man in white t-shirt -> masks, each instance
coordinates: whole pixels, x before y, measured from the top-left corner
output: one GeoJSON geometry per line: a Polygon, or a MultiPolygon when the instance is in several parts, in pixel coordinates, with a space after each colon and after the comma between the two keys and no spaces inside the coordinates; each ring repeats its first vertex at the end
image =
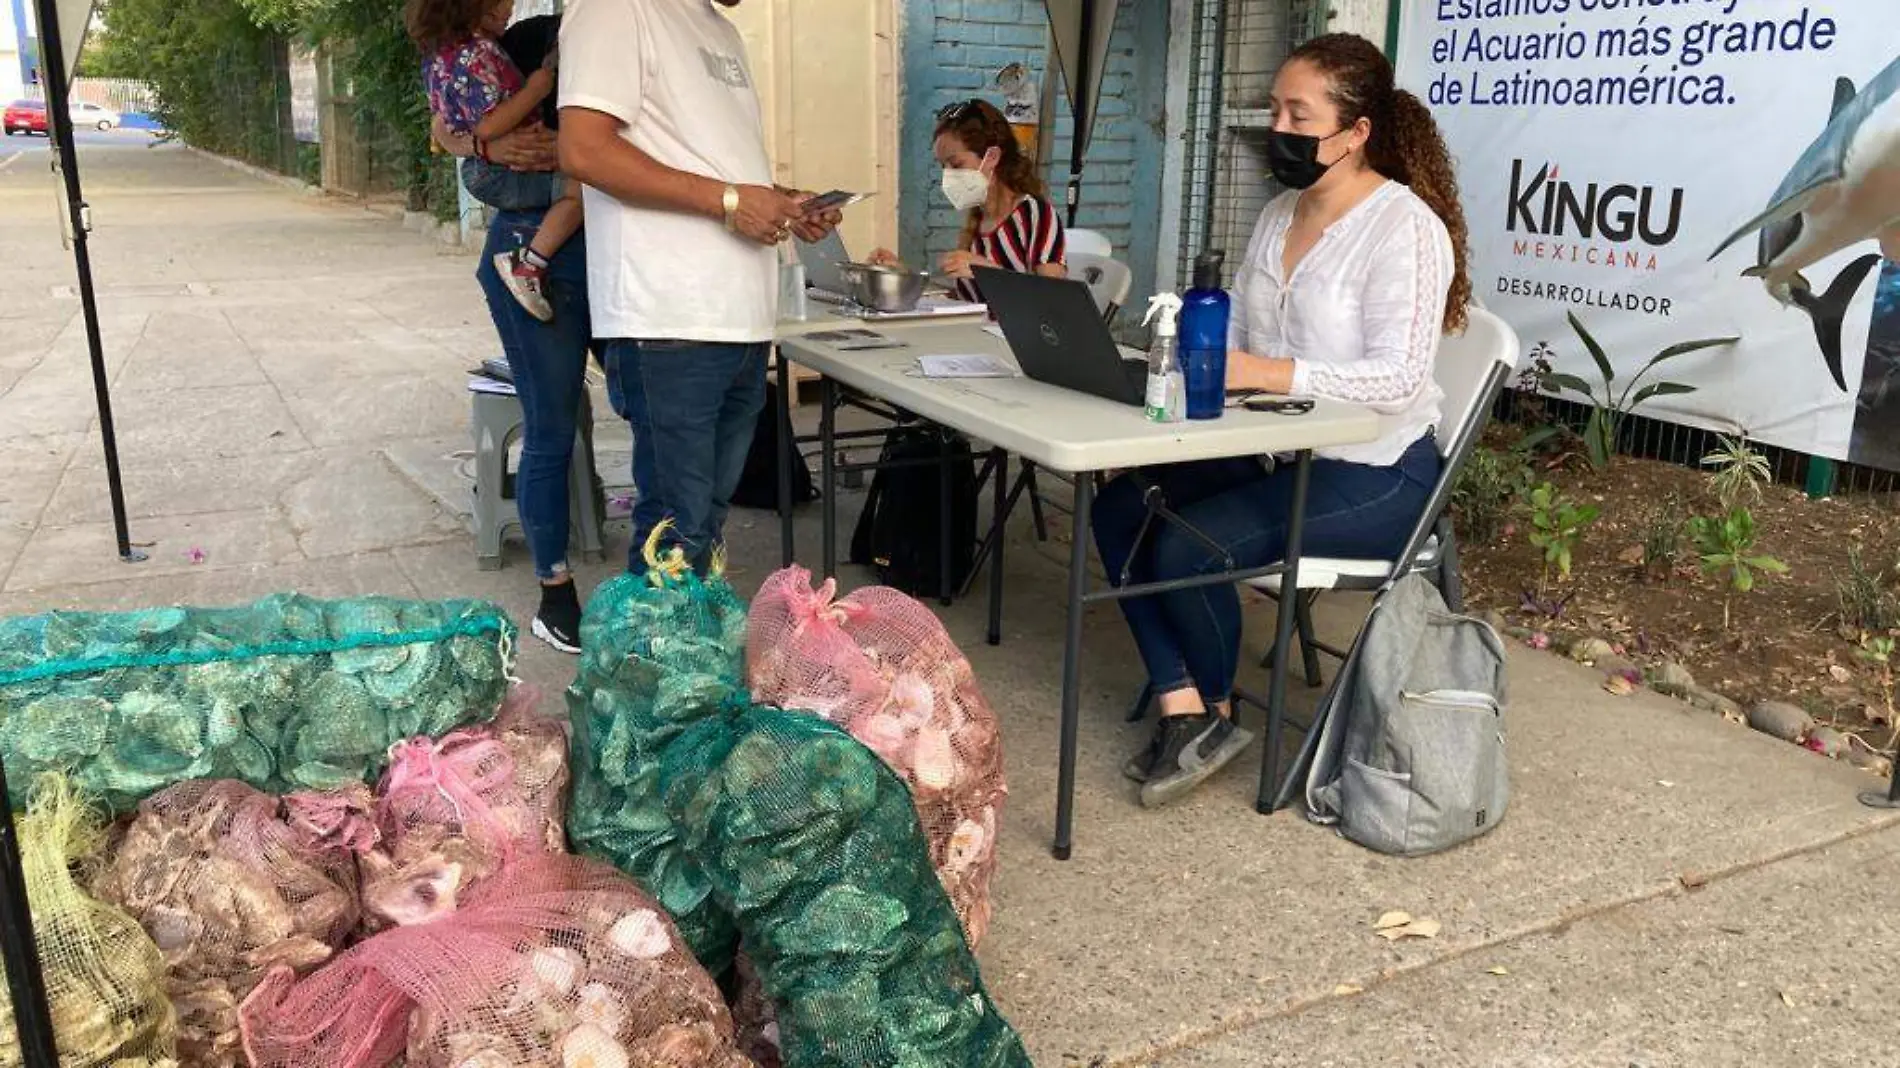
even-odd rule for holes
{"type": "Polygon", "coordinates": [[[793,234],[815,241],[840,221],[836,211],[808,216],[799,206],[809,196],[773,186],[758,98],[740,35],[714,4],[732,7],[740,0],[569,0],[561,25],[559,79],[561,171],[584,184],[588,226],[588,286],[593,335],[602,342],[611,400],[635,433],[633,571],[643,567],[639,552],[649,533],[665,519],[675,524],[669,536],[703,572],[719,539],[765,395],[767,352],[775,333],[779,245],[793,234]]]}

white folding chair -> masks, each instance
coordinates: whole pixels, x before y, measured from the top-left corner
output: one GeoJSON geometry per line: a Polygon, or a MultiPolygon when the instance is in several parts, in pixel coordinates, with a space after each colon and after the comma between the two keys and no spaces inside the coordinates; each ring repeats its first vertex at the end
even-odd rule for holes
{"type": "Polygon", "coordinates": [[[1086,255],[1105,259],[1112,258],[1113,252],[1111,243],[1106,236],[1096,231],[1085,229],[1068,229],[1066,233],[1066,247],[1071,259],[1077,255],[1086,255]]]}
{"type": "Polygon", "coordinates": [[[1112,324],[1119,310],[1125,305],[1132,287],[1133,276],[1130,268],[1125,264],[1108,257],[1089,254],[1071,253],[1067,259],[1069,278],[1084,282],[1088,286],[1105,321],[1112,324]]]}
{"type": "MultiPolygon", "coordinates": [[[[1444,395],[1437,443],[1443,462],[1440,475],[1403,551],[1394,560],[1352,559],[1302,555],[1298,564],[1295,636],[1301,652],[1306,682],[1316,688],[1321,682],[1319,651],[1343,661],[1345,652],[1317,641],[1311,610],[1320,593],[1328,590],[1377,591],[1402,571],[1427,573],[1454,611],[1461,609],[1462,597],[1455,540],[1447,507],[1460,470],[1478,443],[1498,394],[1514,372],[1522,348],[1514,331],[1494,314],[1474,306],[1468,309],[1468,326],[1463,334],[1442,338],[1434,363],[1434,377],[1444,395]]],[[[1280,575],[1250,581],[1247,585],[1278,599],[1283,590],[1280,575]]],[[[1154,694],[1146,687],[1129,713],[1130,722],[1143,719],[1154,694]]],[[[1270,648],[1263,663],[1271,663],[1274,651],[1270,648]]]]}
{"type": "MultiPolygon", "coordinates": [[[[1495,314],[1474,306],[1468,309],[1468,327],[1462,335],[1442,338],[1434,365],[1434,377],[1444,395],[1437,444],[1444,464],[1419,523],[1399,560],[1411,560],[1405,571],[1426,573],[1439,588],[1448,606],[1458,612],[1463,606],[1455,536],[1447,506],[1462,467],[1478,443],[1499,392],[1515,370],[1522,348],[1514,331],[1495,314]]],[[[1345,652],[1319,642],[1313,633],[1312,606],[1325,590],[1376,591],[1401,570],[1397,561],[1301,556],[1297,580],[1296,633],[1308,686],[1320,686],[1319,651],[1343,661],[1345,652]]],[[[1276,598],[1281,594],[1280,575],[1251,581],[1248,585],[1276,598]]]]}

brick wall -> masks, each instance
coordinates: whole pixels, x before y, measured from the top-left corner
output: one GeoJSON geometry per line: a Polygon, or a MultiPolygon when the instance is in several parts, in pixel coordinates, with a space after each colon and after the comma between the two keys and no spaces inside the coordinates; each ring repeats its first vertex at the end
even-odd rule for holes
{"type": "MultiPolygon", "coordinates": [[[[1012,62],[1025,63],[1041,85],[1047,38],[1046,14],[1041,0],[906,0],[900,225],[904,255],[915,263],[934,258],[954,246],[962,221],[943,201],[930,141],[937,111],[947,104],[979,95],[1001,105],[994,74],[1012,62]]],[[[1131,303],[1144,301],[1152,289],[1159,213],[1162,121],[1167,40],[1167,0],[1121,0],[1094,134],[1086,158],[1078,226],[1103,232],[1136,274],[1131,303]]],[[[1071,147],[1066,91],[1057,92],[1055,131],[1047,177],[1052,202],[1062,205],[1071,147]]]]}

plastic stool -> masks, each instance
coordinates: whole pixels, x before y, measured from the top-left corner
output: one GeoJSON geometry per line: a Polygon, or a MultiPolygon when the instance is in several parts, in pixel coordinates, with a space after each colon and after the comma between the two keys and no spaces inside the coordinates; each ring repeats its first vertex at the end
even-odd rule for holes
{"type": "MultiPolygon", "coordinates": [[[[510,448],[523,428],[523,412],[517,396],[472,392],[471,428],[475,446],[475,483],[473,489],[473,510],[478,568],[486,572],[501,569],[504,527],[520,525],[518,508],[513,505],[512,481],[507,467],[510,448]]],[[[593,465],[591,403],[583,393],[574,452],[569,469],[571,544],[577,544],[584,562],[602,562],[605,558],[602,528],[604,496],[593,465]]]]}

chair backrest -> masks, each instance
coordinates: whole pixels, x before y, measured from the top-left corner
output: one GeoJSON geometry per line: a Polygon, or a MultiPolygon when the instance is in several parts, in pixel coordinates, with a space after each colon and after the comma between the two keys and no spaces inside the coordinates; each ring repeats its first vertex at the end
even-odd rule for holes
{"type": "Polygon", "coordinates": [[[1396,559],[1392,582],[1404,574],[1425,547],[1444,513],[1463,465],[1475,448],[1498,395],[1514,371],[1521,352],[1521,343],[1512,328],[1493,313],[1472,305],[1468,310],[1468,326],[1462,335],[1442,337],[1434,364],[1434,376],[1445,396],[1437,442],[1443,459],[1441,473],[1404,551],[1396,559]]]}
{"type": "Polygon", "coordinates": [[[1520,344],[1513,330],[1492,312],[1473,306],[1468,309],[1468,328],[1460,335],[1442,337],[1434,363],[1434,378],[1444,395],[1438,443],[1442,456],[1453,456],[1461,442],[1482,429],[1497,391],[1488,388],[1494,371],[1501,369],[1506,379],[1514,371],[1520,355],[1520,344]]]}
{"type": "Polygon", "coordinates": [[[1069,276],[1086,284],[1105,320],[1112,321],[1127,299],[1132,286],[1132,272],[1127,265],[1110,258],[1086,254],[1071,253],[1067,259],[1069,276]]]}
{"type": "Polygon", "coordinates": [[[1085,229],[1067,229],[1066,234],[1066,245],[1069,256],[1082,255],[1093,256],[1105,259],[1112,258],[1113,254],[1112,244],[1107,237],[1096,231],[1085,229]]]}

